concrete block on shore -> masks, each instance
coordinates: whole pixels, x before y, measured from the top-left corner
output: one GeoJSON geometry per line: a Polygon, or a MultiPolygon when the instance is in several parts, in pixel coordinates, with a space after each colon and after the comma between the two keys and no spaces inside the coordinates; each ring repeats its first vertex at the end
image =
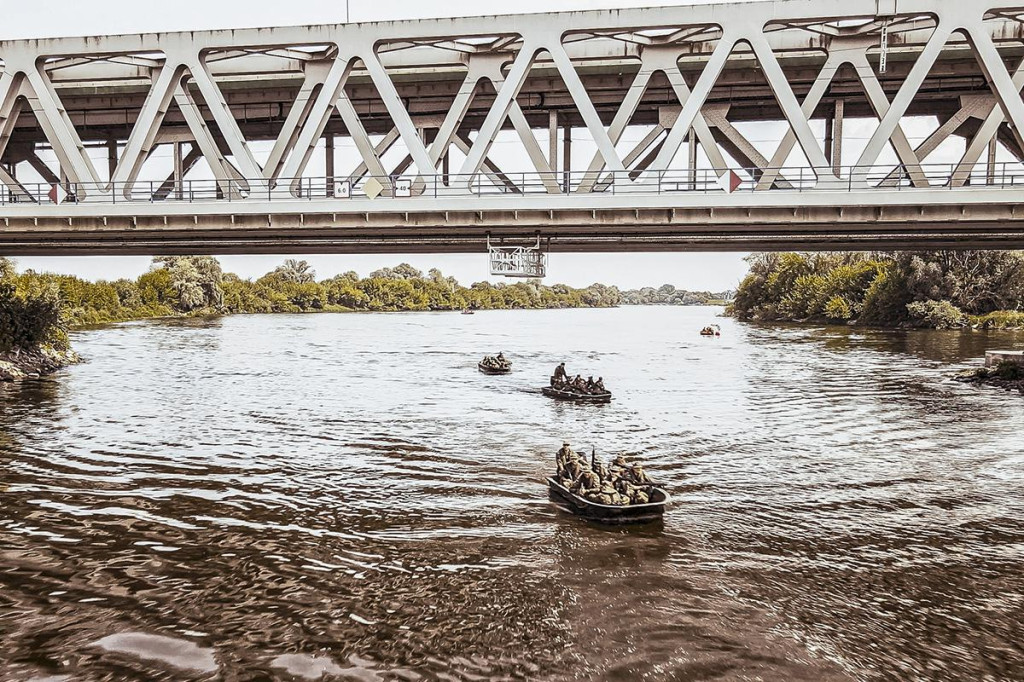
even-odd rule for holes
{"type": "Polygon", "coordinates": [[[1009,362],[1024,366],[1024,351],[996,350],[986,352],[985,367],[994,367],[1003,362],[1009,362]]]}

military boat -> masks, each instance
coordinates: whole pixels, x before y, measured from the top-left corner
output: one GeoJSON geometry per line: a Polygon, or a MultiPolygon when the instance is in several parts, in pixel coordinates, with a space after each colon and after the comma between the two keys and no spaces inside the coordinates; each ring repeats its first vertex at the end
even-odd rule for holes
{"type": "Polygon", "coordinates": [[[551,386],[547,386],[540,389],[543,395],[559,400],[564,400],[585,403],[609,403],[612,399],[612,394],[609,392],[594,394],[590,393],[582,393],[566,389],[562,389],[551,386]]]}
{"type": "Polygon", "coordinates": [[[705,336],[721,336],[721,331],[719,325],[709,325],[700,330],[700,335],[705,336]]]}
{"type": "Polygon", "coordinates": [[[619,505],[606,505],[593,502],[577,495],[563,486],[554,477],[547,477],[551,499],[563,510],[596,522],[612,524],[632,524],[647,523],[661,519],[671,500],[668,492],[652,485],[649,489],[650,502],[643,504],[619,505]]]}
{"type": "Polygon", "coordinates": [[[502,367],[497,367],[489,365],[485,365],[482,361],[478,365],[479,372],[489,375],[503,375],[511,373],[511,363],[502,367]]]}

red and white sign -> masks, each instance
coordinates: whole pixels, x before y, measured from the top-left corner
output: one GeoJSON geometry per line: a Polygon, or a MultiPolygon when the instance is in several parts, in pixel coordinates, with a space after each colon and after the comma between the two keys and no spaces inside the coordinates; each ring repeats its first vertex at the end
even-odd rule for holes
{"type": "Polygon", "coordinates": [[[48,197],[52,203],[59,204],[63,202],[67,196],[67,193],[61,185],[56,183],[51,185],[51,188],[48,193],[48,197]]]}
{"type": "Polygon", "coordinates": [[[719,184],[726,193],[730,194],[736,191],[742,183],[741,177],[735,172],[731,170],[729,170],[719,178],[719,184]]]}

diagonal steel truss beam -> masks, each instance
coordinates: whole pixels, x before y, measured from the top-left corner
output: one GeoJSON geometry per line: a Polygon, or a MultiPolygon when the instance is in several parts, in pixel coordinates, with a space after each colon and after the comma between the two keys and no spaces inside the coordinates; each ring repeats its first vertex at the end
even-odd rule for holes
{"type": "MultiPolygon", "coordinates": [[[[405,148],[398,171],[415,173],[414,188],[421,190],[454,146],[465,150],[460,180],[440,190],[455,197],[472,195],[471,178],[483,173],[497,184],[527,193],[568,194],[559,182],[557,164],[542,150],[530,122],[567,104],[565,99],[545,110],[521,107],[524,85],[535,68],[559,75],[570,100],[596,150],[572,195],[605,190],[614,182],[641,193],[672,171],[687,139],[694,158],[697,142],[720,175],[734,159],[749,168],[760,191],[792,188],[782,169],[793,150],[801,150],[821,189],[838,188],[839,161],[828,157],[809,120],[826,97],[841,67],[851,65],[865,95],[855,106],[866,104],[879,118],[851,174],[850,188],[863,189],[878,176],[879,157],[891,144],[900,168],[883,163],[881,187],[895,187],[906,176],[914,189],[927,189],[932,181],[923,163],[952,133],[969,137],[965,152],[947,181],[952,188],[963,187],[987,151],[992,182],[998,141],[1024,148],[1024,60],[1015,70],[1006,68],[1007,55],[1014,54],[1024,12],[991,0],[953,3],[940,0],[899,0],[889,18],[874,0],[849,0],[840,11],[824,0],[803,0],[793,3],[633,10],[521,19],[512,32],[492,18],[360,26],[307,27],[258,31],[164,34],[39,41],[0,41],[0,152],[8,163],[43,163],[26,155],[21,112],[29,110],[60,163],[56,172],[42,165],[44,179],[60,178],[78,187],[77,200],[102,199],[116,190],[126,198],[162,137],[168,109],[177,105],[196,144],[189,154],[207,158],[221,194],[235,201],[285,195],[299,183],[332,115],[337,112],[363,163],[352,176],[390,177],[381,157],[396,144],[405,148]],[[123,149],[107,180],[102,180],[82,139],[96,140],[96,119],[85,109],[70,115],[61,99],[90,78],[100,84],[123,77],[130,86],[149,82],[144,101],[125,116],[132,126],[123,145],[113,138],[113,151],[123,149]],[[708,98],[716,87],[729,87],[733,74],[749,67],[752,56],[771,91],[766,111],[778,107],[789,128],[769,160],[759,152],[708,98]],[[992,93],[950,116],[946,107],[936,114],[941,124],[921,145],[913,146],[904,131],[904,121],[937,63],[962,65],[972,53],[992,93]],[[403,100],[410,74],[451,72],[467,68],[451,107],[424,126],[422,110],[403,100]],[[232,92],[238,82],[251,86],[279,76],[283,92],[298,92],[293,101],[280,104],[282,117],[264,113],[255,133],[232,92]],[[894,95],[869,58],[885,29],[898,33],[900,49],[918,53],[894,95]],[[618,147],[641,106],[648,121],[660,103],[649,91],[653,75],[664,74],[670,86],[667,102],[679,105],[625,155],[618,147]],[[370,80],[395,128],[381,142],[369,137],[370,119],[345,91],[355,68],[361,69],[359,88],[370,80]],[[539,180],[515,185],[496,165],[492,147],[508,126],[516,131],[518,148],[539,180]],[[616,107],[586,90],[583,80],[612,60],[612,68],[640,66],[616,107]],[[814,49],[825,54],[824,66],[800,102],[781,65],[816,60],[814,49]],[[477,100],[481,81],[493,82],[496,94],[485,112],[477,100]],[[242,133],[272,138],[266,163],[257,160],[262,150],[242,133]],[[683,58],[702,67],[688,83],[679,62],[683,58]],[[725,83],[722,74],[741,50],[743,59],[725,83]],[[858,27],[841,24],[848,17],[864,18],[858,27]]],[[[25,189],[10,169],[0,179],[16,195],[25,189]]]]}
{"type": "MultiPolygon", "coordinates": [[[[753,144],[728,121],[727,115],[730,108],[729,104],[705,107],[704,116],[708,125],[719,132],[725,145],[731,148],[730,153],[746,168],[752,171],[754,180],[758,181],[764,173],[769,164],[768,160],[759,152],[753,144]]],[[[783,178],[775,181],[775,186],[784,189],[793,189],[792,184],[783,178]]]]}

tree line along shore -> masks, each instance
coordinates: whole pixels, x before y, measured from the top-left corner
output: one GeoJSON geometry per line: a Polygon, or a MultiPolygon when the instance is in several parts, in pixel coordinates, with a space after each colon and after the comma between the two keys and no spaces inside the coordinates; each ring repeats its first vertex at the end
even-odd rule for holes
{"type": "MultiPolygon", "coordinates": [[[[849,324],[889,328],[976,329],[1024,329],[1024,251],[934,251],[911,253],[759,253],[748,256],[749,270],[726,312],[743,321],[849,324]]],[[[981,367],[953,377],[961,382],[992,386],[1024,394],[1024,363],[1005,361],[993,367],[981,367]]]]}
{"type": "Polygon", "coordinates": [[[688,292],[669,285],[626,291],[600,284],[578,289],[561,284],[544,285],[538,280],[524,280],[513,284],[481,282],[465,287],[435,268],[425,274],[407,264],[375,271],[362,278],[353,271],[320,281],[306,261],[290,260],[255,281],[224,272],[218,260],[211,256],[156,257],[149,271],[136,278],[92,282],[77,277],[29,271],[18,273],[11,260],[0,257],[0,381],[48,373],[77,359],[70,347],[67,331],[100,324],[169,317],[246,314],[375,311],[420,311],[609,307],[627,304],[704,305],[724,304],[732,292],[688,292]]]}
{"type": "Polygon", "coordinates": [[[1024,329],[1024,251],[933,251],[929,252],[862,253],[756,253],[748,257],[749,272],[741,283],[727,312],[742,321],[854,324],[886,328],[981,329],[1024,329]]]}

